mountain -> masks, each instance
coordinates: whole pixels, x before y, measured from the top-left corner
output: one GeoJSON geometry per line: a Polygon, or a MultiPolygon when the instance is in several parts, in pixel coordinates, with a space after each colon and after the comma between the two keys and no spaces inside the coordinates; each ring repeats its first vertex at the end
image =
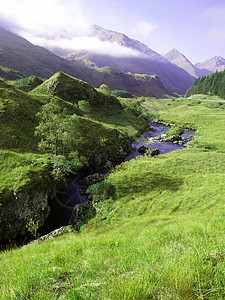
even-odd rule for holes
{"type": "Polygon", "coordinates": [[[170,91],[182,94],[193,84],[194,78],[184,70],[171,63],[164,57],[155,52],[141,42],[131,39],[124,34],[109,30],[103,28],[95,25],[90,35],[97,38],[102,41],[113,43],[117,43],[117,45],[125,47],[130,50],[136,51],[137,55],[127,56],[116,56],[108,54],[101,54],[89,51],[76,51],[66,56],[66,59],[74,62],[78,61],[89,67],[97,67],[99,68],[107,66],[117,69],[123,72],[128,72],[141,74],[156,75],[162,82],[165,87],[170,91]]]}
{"type": "Polygon", "coordinates": [[[211,71],[212,72],[221,71],[225,69],[225,58],[216,56],[212,58],[201,63],[197,63],[195,66],[200,69],[207,69],[211,71]]]}
{"type": "Polygon", "coordinates": [[[178,50],[174,49],[172,50],[166,54],[165,55],[166,58],[172,63],[183,69],[187,72],[192,76],[197,78],[198,77],[204,76],[209,74],[212,72],[208,70],[203,68],[202,69],[198,68],[194,65],[181,53],[178,50]]]}
{"type": "Polygon", "coordinates": [[[69,61],[58,56],[45,48],[34,45],[23,38],[0,28],[0,71],[3,70],[0,76],[9,79],[15,79],[20,78],[24,75],[27,76],[34,75],[43,78],[48,78],[58,71],[62,71],[70,75],[85,81],[94,86],[97,87],[104,83],[108,85],[112,89],[126,90],[138,96],[149,96],[164,97],[165,95],[172,94],[164,88],[158,79],[154,79],[150,76],[137,77],[133,74],[129,74],[110,68],[97,69],[89,68],[76,61],[74,62],[69,61]],[[9,73],[10,69],[16,70],[9,73]]]}

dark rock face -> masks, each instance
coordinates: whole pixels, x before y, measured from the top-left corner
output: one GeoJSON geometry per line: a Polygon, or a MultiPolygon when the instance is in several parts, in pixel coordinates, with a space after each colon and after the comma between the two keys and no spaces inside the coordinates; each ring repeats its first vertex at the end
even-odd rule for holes
{"type": "Polygon", "coordinates": [[[89,200],[85,202],[84,203],[75,205],[72,215],[69,221],[69,225],[72,225],[75,229],[79,229],[79,228],[84,222],[84,221],[88,219],[95,214],[95,210],[91,201],[89,200]]]}
{"type": "Polygon", "coordinates": [[[51,193],[51,189],[49,188],[44,190],[39,191],[35,190],[20,191],[17,193],[15,192],[7,202],[3,202],[0,208],[0,240],[9,240],[15,238],[20,235],[25,235],[27,232],[26,226],[28,221],[32,219],[35,221],[39,220],[39,227],[43,226],[45,221],[48,216],[50,211],[49,201],[49,196],[51,193]]]}
{"type": "Polygon", "coordinates": [[[95,173],[95,174],[90,175],[84,178],[83,182],[82,180],[82,185],[86,187],[88,187],[88,186],[102,181],[103,179],[104,181],[104,175],[103,175],[99,173],[95,173]]]}

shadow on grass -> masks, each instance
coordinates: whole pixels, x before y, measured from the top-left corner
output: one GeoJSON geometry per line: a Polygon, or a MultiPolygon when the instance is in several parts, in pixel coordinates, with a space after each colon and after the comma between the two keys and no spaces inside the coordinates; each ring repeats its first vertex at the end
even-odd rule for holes
{"type": "Polygon", "coordinates": [[[143,175],[144,174],[137,174],[136,172],[135,176],[123,176],[123,178],[121,178],[120,182],[117,183],[117,190],[120,194],[137,193],[147,194],[151,191],[157,191],[160,193],[164,191],[164,190],[168,190],[174,192],[176,192],[183,184],[183,179],[179,177],[179,178],[175,176],[164,176],[161,174],[149,172],[148,172],[143,175]]]}

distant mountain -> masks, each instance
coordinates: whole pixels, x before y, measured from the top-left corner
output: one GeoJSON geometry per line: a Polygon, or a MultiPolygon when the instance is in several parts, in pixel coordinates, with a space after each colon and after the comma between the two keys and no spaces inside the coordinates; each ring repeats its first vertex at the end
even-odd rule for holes
{"type": "Polygon", "coordinates": [[[211,72],[222,71],[225,69],[225,58],[216,56],[212,58],[208,60],[207,60],[204,62],[195,64],[196,67],[200,69],[207,69],[211,71],[211,72]]]}
{"type": "Polygon", "coordinates": [[[109,30],[103,28],[95,25],[92,29],[90,36],[95,37],[102,41],[106,41],[112,43],[116,43],[121,46],[137,51],[140,54],[136,56],[115,56],[107,54],[101,54],[89,51],[76,51],[66,56],[65,58],[74,62],[78,61],[89,67],[97,67],[99,68],[107,66],[117,69],[123,72],[127,72],[152,75],[155,74],[162,82],[167,89],[182,94],[193,84],[194,78],[184,70],[171,63],[165,58],[152,50],[142,43],[138,41],[131,39],[124,34],[109,30]]]}
{"type": "Polygon", "coordinates": [[[36,46],[21,37],[0,28],[0,76],[1,76],[7,79],[15,79],[20,78],[24,75],[27,76],[34,75],[43,78],[48,78],[58,71],[62,71],[65,73],[85,81],[94,86],[97,87],[104,83],[108,85],[112,90],[126,90],[129,92],[138,96],[148,96],[163,97],[169,94],[172,95],[172,93],[166,90],[158,79],[147,76],[138,77],[132,74],[128,74],[111,68],[93,69],[87,67],[77,61],[73,62],[69,61],[58,56],[43,47],[36,46]],[[17,70],[12,72],[10,69],[17,70]]]}
{"type": "Polygon", "coordinates": [[[198,68],[194,65],[181,53],[178,50],[174,49],[172,50],[166,54],[165,55],[166,58],[172,63],[183,69],[187,72],[192,76],[197,78],[198,77],[204,76],[209,74],[212,72],[209,70],[207,70],[203,68],[202,69],[198,68]]]}

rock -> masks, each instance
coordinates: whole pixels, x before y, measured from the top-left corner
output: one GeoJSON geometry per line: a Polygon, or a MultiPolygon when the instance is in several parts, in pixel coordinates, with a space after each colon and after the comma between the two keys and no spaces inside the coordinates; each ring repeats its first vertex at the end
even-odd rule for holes
{"type": "Polygon", "coordinates": [[[56,237],[64,234],[67,233],[74,231],[71,227],[72,226],[63,226],[59,228],[39,238],[29,243],[29,244],[33,244],[42,242],[47,241],[56,237]]]}
{"type": "Polygon", "coordinates": [[[71,217],[69,221],[69,225],[71,225],[76,228],[75,229],[79,230],[80,226],[85,223],[84,222],[95,214],[95,210],[91,201],[89,200],[85,202],[84,203],[75,205],[71,217]]]}
{"type": "Polygon", "coordinates": [[[11,194],[7,200],[8,201],[4,201],[0,207],[0,240],[8,240],[16,238],[18,236],[24,235],[28,233],[26,226],[29,220],[32,219],[35,221],[39,221],[39,227],[43,226],[45,221],[48,216],[50,211],[49,200],[52,191],[49,187],[42,190],[38,190],[30,189],[18,191],[19,192],[14,191],[14,194],[11,194]]]}
{"type": "Polygon", "coordinates": [[[140,153],[145,153],[147,149],[147,147],[146,146],[142,146],[140,147],[136,150],[140,153]]]}
{"type": "Polygon", "coordinates": [[[90,175],[84,178],[83,182],[82,180],[82,185],[86,187],[88,187],[88,186],[102,181],[103,179],[104,181],[104,175],[103,175],[99,173],[95,173],[95,174],[90,175]]]}
{"type": "Polygon", "coordinates": [[[160,154],[161,150],[160,152],[160,149],[156,149],[152,151],[151,154],[152,157],[160,154]]]}

